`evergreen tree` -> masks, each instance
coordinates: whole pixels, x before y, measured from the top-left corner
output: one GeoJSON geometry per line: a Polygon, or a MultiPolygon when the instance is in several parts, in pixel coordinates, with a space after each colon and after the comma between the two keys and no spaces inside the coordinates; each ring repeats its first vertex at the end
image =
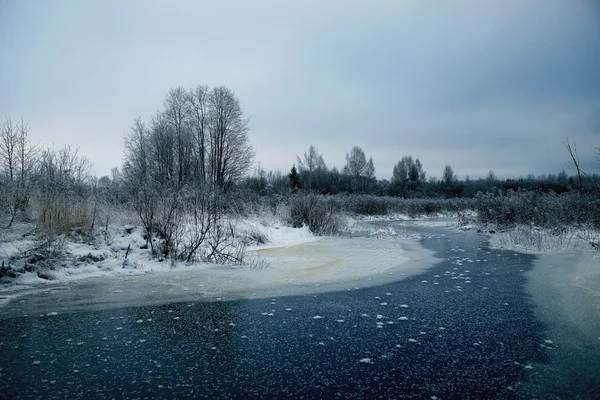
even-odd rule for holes
{"type": "Polygon", "coordinates": [[[290,180],[290,184],[292,193],[296,193],[296,191],[300,188],[300,184],[297,171],[295,165],[296,164],[294,164],[288,176],[290,180]]]}

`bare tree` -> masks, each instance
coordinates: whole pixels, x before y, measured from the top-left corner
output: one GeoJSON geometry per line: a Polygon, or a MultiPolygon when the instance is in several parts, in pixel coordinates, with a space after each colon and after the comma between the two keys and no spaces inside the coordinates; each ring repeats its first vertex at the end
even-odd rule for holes
{"type": "Polygon", "coordinates": [[[453,170],[450,165],[446,165],[443,172],[442,178],[442,182],[447,186],[451,185],[452,184],[457,181],[456,175],[455,175],[453,170]]]}
{"type": "MultiPolygon", "coordinates": [[[[581,169],[581,165],[577,151],[576,144],[575,142],[570,142],[567,137],[566,143],[563,143],[569,154],[572,160],[568,162],[569,167],[576,169],[578,178],[579,186],[583,187],[582,175],[585,175],[590,182],[596,186],[600,187],[600,182],[597,182],[592,175],[587,174],[586,172],[581,169]]],[[[598,158],[600,161],[600,147],[595,147],[592,151],[598,158]]]]}
{"type": "Polygon", "coordinates": [[[177,253],[178,245],[182,235],[183,221],[183,200],[180,191],[166,189],[161,192],[157,198],[156,217],[150,234],[154,233],[159,240],[159,244],[158,248],[154,247],[154,249],[160,256],[177,258],[177,253]]]}
{"type": "Polygon", "coordinates": [[[13,124],[10,118],[7,118],[6,120],[0,128],[0,161],[4,170],[8,177],[8,182],[13,182],[16,168],[17,138],[17,133],[18,129],[13,124]]]}
{"type": "Polygon", "coordinates": [[[180,257],[187,262],[193,261],[195,259],[203,259],[204,255],[201,254],[202,248],[205,244],[213,227],[220,222],[221,213],[215,198],[216,193],[209,185],[195,184],[187,195],[187,200],[185,204],[184,222],[188,228],[183,235],[182,242],[182,248],[180,252],[180,257]]]}
{"type": "Polygon", "coordinates": [[[193,163],[194,173],[197,179],[201,183],[206,182],[206,138],[208,130],[209,120],[209,96],[210,92],[208,86],[204,85],[199,85],[188,93],[188,97],[190,105],[191,123],[194,135],[193,136],[194,143],[193,150],[193,163]]]}
{"type": "Polygon", "coordinates": [[[375,169],[371,156],[367,162],[367,160],[364,152],[359,146],[354,146],[349,153],[346,154],[346,164],[341,172],[351,178],[351,188],[354,190],[366,190],[369,186],[374,184],[375,176],[375,169]]]}
{"type": "Polygon", "coordinates": [[[161,112],[157,112],[153,118],[150,125],[149,142],[149,154],[148,158],[150,165],[150,174],[154,182],[161,185],[174,184],[176,180],[177,162],[176,163],[177,150],[176,139],[171,128],[161,112]]]}
{"type": "Polygon", "coordinates": [[[156,254],[153,241],[154,228],[156,224],[157,213],[158,193],[155,188],[148,184],[146,184],[139,187],[138,190],[134,193],[133,202],[134,209],[138,216],[144,230],[144,237],[146,241],[146,245],[150,245],[152,255],[156,254]]]}
{"type": "Polygon", "coordinates": [[[201,85],[187,92],[180,87],[171,89],[164,102],[164,110],[156,112],[147,127],[139,118],[135,120],[130,133],[125,139],[125,161],[122,170],[131,189],[134,207],[145,230],[145,236],[154,255],[189,261],[196,258],[234,261],[241,253],[228,231],[219,220],[225,209],[221,204],[224,189],[239,180],[251,164],[253,153],[247,138],[248,122],[243,117],[239,101],[231,91],[223,86],[211,89],[201,85]]]}
{"type": "Polygon", "coordinates": [[[298,170],[304,180],[307,189],[312,189],[320,185],[324,174],[326,173],[327,169],[326,165],[322,156],[312,144],[309,147],[308,152],[304,152],[303,159],[297,157],[298,170]]]}
{"type": "Polygon", "coordinates": [[[367,162],[365,154],[363,150],[359,146],[354,146],[349,153],[346,154],[346,164],[343,169],[343,174],[348,175],[354,178],[359,178],[366,175],[367,167],[367,162]]]}
{"type": "Polygon", "coordinates": [[[6,198],[10,213],[10,220],[7,227],[12,226],[17,213],[25,211],[29,203],[33,181],[32,176],[37,160],[39,152],[39,146],[30,144],[29,128],[28,124],[21,120],[20,124],[14,125],[8,117],[0,129],[0,163],[6,175],[5,190],[6,198]]]}
{"type": "Polygon", "coordinates": [[[139,119],[135,121],[129,136],[125,138],[126,146],[126,160],[123,168],[126,175],[131,178],[134,171],[146,171],[146,175],[155,183],[180,187],[184,184],[194,181],[202,183],[207,182],[223,188],[227,188],[242,177],[250,166],[254,155],[247,136],[249,122],[243,116],[239,101],[232,91],[224,87],[217,87],[209,91],[208,87],[200,85],[189,92],[180,87],[171,89],[164,103],[164,111],[156,112],[147,129],[139,119]]]}
{"type": "Polygon", "coordinates": [[[90,220],[92,211],[88,200],[86,183],[89,178],[91,165],[87,159],[78,155],[78,148],[74,149],[69,146],[65,146],[57,151],[53,149],[47,149],[42,152],[40,160],[40,166],[38,174],[39,190],[38,200],[39,206],[38,230],[45,235],[52,238],[75,227],[82,227],[93,222],[90,220]]]}
{"type": "Polygon", "coordinates": [[[181,86],[170,90],[164,103],[165,109],[164,113],[166,122],[171,128],[175,136],[177,172],[177,183],[182,184],[189,174],[189,159],[188,154],[190,150],[189,146],[191,141],[189,136],[189,132],[187,124],[187,120],[190,113],[190,105],[188,101],[188,93],[181,86]]]}
{"type": "Polygon", "coordinates": [[[138,117],[132,126],[129,135],[125,137],[124,144],[124,157],[123,172],[130,185],[137,187],[141,185],[147,180],[149,172],[149,135],[146,127],[143,121],[138,117]]]}
{"type": "Polygon", "coordinates": [[[562,143],[567,150],[572,160],[568,164],[571,168],[575,168],[577,172],[579,186],[581,187],[583,186],[581,174],[582,174],[580,162],[575,142],[570,142],[567,137],[566,143],[562,143]]]}
{"type": "Polygon", "coordinates": [[[209,169],[209,178],[212,183],[222,188],[226,188],[241,178],[250,165],[254,155],[247,136],[248,128],[248,120],[244,119],[239,101],[232,91],[223,86],[212,89],[209,98],[210,111],[209,138],[210,146],[209,169]]]}
{"type": "Polygon", "coordinates": [[[375,169],[372,157],[369,157],[369,159],[366,166],[364,174],[364,178],[365,177],[369,179],[374,179],[375,177],[375,169]]]}

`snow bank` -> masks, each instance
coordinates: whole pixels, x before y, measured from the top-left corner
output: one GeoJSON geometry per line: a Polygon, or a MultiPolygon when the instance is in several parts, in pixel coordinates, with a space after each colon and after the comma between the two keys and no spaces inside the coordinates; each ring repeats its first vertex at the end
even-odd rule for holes
{"type": "Polygon", "coordinates": [[[287,247],[304,243],[312,242],[319,239],[311,232],[307,226],[299,228],[294,228],[281,224],[281,222],[275,222],[268,224],[258,219],[249,219],[247,220],[238,222],[238,229],[254,232],[258,233],[266,239],[267,243],[253,245],[248,247],[249,250],[255,250],[279,247],[287,247]]]}
{"type": "Polygon", "coordinates": [[[378,236],[390,235],[395,236],[401,236],[407,238],[405,232],[400,232],[389,226],[381,226],[380,222],[401,222],[401,225],[409,227],[442,228],[456,228],[458,223],[456,214],[448,213],[440,213],[435,215],[412,218],[403,214],[391,214],[380,216],[368,216],[348,217],[346,231],[351,234],[378,236]]]}
{"type": "MultiPolygon", "coordinates": [[[[13,285],[27,287],[38,285],[49,285],[91,278],[132,276],[171,271],[174,267],[178,269],[206,270],[214,266],[207,263],[195,262],[190,264],[181,262],[174,265],[167,261],[159,261],[151,257],[140,227],[128,226],[112,226],[108,242],[101,245],[93,245],[71,241],[67,242],[66,251],[69,255],[70,260],[52,270],[45,271],[45,275],[54,278],[51,280],[39,278],[35,273],[25,273],[10,281],[13,285]]],[[[267,221],[255,218],[253,219],[232,221],[241,236],[252,235],[263,239],[265,243],[250,245],[247,250],[254,251],[262,249],[293,246],[318,240],[307,227],[293,228],[283,225],[278,221],[267,221]]],[[[31,240],[25,240],[16,236],[10,238],[10,242],[2,243],[2,259],[8,262],[9,258],[25,249],[30,248],[36,243],[31,240]]],[[[8,290],[13,291],[12,285],[1,285],[0,292],[8,290]]]]}
{"type": "Polygon", "coordinates": [[[433,256],[414,241],[395,236],[342,238],[315,238],[306,227],[295,229],[282,226],[266,226],[254,221],[244,221],[251,229],[260,229],[271,242],[255,246],[251,251],[270,265],[266,269],[254,270],[244,266],[230,266],[201,263],[180,263],[173,269],[170,263],[148,259],[147,254],[130,243],[139,244],[141,237],[138,231],[116,235],[110,248],[90,249],[81,244],[70,244],[69,250],[82,258],[106,257],[96,262],[81,262],[77,265],[53,271],[56,281],[43,281],[31,274],[19,278],[18,285],[2,289],[0,304],[11,304],[5,312],[34,312],[66,311],[72,309],[99,309],[147,304],[162,304],[170,302],[244,298],[260,298],[284,295],[304,295],[329,291],[346,290],[382,284],[420,273],[437,261],[433,256]],[[29,300],[31,293],[52,290],[52,301],[8,302],[17,296],[29,300]],[[55,291],[50,288],[58,286],[65,290],[55,291]],[[130,246],[127,261],[123,257],[130,246]],[[72,282],[66,285],[56,285],[61,282],[72,282]]]}

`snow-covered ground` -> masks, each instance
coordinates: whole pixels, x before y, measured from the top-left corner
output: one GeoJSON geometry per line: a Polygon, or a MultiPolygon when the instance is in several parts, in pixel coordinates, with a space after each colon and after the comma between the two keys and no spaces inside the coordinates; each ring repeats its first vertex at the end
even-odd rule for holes
{"type": "Polygon", "coordinates": [[[542,253],[560,253],[572,251],[583,251],[591,249],[593,242],[597,247],[600,242],[600,232],[589,229],[575,228],[570,228],[560,232],[554,232],[550,229],[546,229],[528,226],[518,226],[507,230],[497,231],[490,236],[490,244],[495,248],[506,248],[535,254],[542,253]]]}
{"type": "MultiPolygon", "coordinates": [[[[291,228],[276,221],[254,218],[236,222],[237,230],[252,232],[266,239],[266,243],[248,246],[250,257],[256,258],[265,269],[253,269],[247,266],[218,265],[198,262],[173,264],[169,261],[161,261],[151,258],[140,228],[129,225],[113,227],[109,244],[95,245],[74,241],[66,243],[69,261],[46,273],[52,280],[39,278],[34,272],[25,273],[12,280],[10,285],[0,285],[0,306],[19,296],[36,291],[53,290],[66,284],[83,285],[91,283],[105,285],[109,294],[93,302],[117,305],[141,299],[148,301],[176,301],[191,297],[201,298],[232,297],[260,297],[281,294],[305,294],[375,285],[421,272],[434,261],[432,255],[414,242],[415,238],[398,235],[394,232],[375,231],[352,237],[315,237],[307,227],[291,228]]],[[[5,260],[31,246],[33,242],[18,233],[9,238],[4,237],[0,257],[5,260]]],[[[360,222],[354,221],[352,225],[357,232],[368,228],[359,228],[360,222]]]]}

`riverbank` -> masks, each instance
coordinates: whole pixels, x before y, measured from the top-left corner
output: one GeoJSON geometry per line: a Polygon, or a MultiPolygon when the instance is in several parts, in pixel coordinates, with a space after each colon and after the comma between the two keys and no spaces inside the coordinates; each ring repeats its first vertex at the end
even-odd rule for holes
{"type": "Polygon", "coordinates": [[[4,306],[0,311],[16,315],[27,313],[40,314],[85,309],[103,309],[141,305],[148,305],[184,301],[208,301],[217,299],[262,298],[285,295],[306,295],[341,290],[349,290],[379,285],[418,274],[437,262],[433,255],[413,240],[391,236],[386,237],[322,238],[294,245],[258,249],[254,251],[270,266],[259,270],[240,267],[207,264],[182,266],[169,270],[147,271],[143,274],[91,276],[63,283],[55,282],[51,285],[25,286],[13,286],[11,291],[6,289],[0,294],[3,298],[4,306]]]}

